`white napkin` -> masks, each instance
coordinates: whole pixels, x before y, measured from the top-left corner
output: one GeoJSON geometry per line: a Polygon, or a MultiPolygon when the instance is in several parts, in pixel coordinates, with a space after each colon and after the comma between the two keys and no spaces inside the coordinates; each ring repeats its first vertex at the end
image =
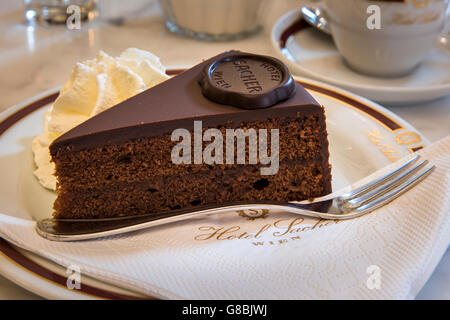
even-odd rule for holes
{"type": "MultiPolygon", "coordinates": [[[[340,222],[324,221],[278,212],[265,213],[259,218],[251,219],[242,213],[234,212],[181,222],[118,236],[89,241],[64,243],[45,240],[36,234],[34,222],[0,214],[0,236],[17,246],[36,253],[64,266],[75,265],[84,273],[107,282],[145,294],[162,298],[215,299],[413,299],[425,283],[448,246],[450,239],[450,136],[419,152],[438,167],[425,181],[388,205],[370,214],[353,220],[340,222]]],[[[390,168],[385,168],[373,175],[378,175],[390,168]]]]}

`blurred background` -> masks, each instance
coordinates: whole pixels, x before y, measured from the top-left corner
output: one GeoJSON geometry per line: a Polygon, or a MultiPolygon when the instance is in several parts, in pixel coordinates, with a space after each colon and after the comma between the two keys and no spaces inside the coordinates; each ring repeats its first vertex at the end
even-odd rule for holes
{"type": "Polygon", "coordinates": [[[74,63],[95,57],[100,49],[113,56],[120,54],[125,48],[134,47],[150,51],[159,56],[164,64],[172,66],[191,65],[205,58],[228,49],[237,49],[249,51],[256,51],[262,54],[273,54],[269,38],[270,26],[277,18],[290,9],[298,6],[299,2],[294,0],[266,1],[261,6],[262,30],[247,38],[228,42],[206,42],[176,35],[167,30],[160,5],[157,0],[101,0],[97,1],[98,15],[93,21],[81,21],[81,29],[68,29],[65,24],[28,24],[25,16],[23,0],[5,0],[0,3],[0,69],[3,74],[8,74],[8,78],[0,77],[0,110],[19,102],[22,98],[31,96],[64,83],[70,73],[74,63]],[[174,50],[174,45],[180,46],[181,50],[174,50]],[[17,90],[21,92],[17,95],[11,93],[17,90]],[[29,74],[23,78],[23,73],[29,74]]]}

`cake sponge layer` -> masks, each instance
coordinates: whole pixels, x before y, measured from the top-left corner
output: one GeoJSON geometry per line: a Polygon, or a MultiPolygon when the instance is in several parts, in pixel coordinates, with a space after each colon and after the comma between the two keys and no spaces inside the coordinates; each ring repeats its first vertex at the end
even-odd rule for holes
{"type": "Polygon", "coordinates": [[[258,167],[231,168],[227,170],[213,170],[184,177],[176,176],[165,176],[138,183],[118,183],[107,188],[61,191],[54,205],[57,218],[100,218],[158,213],[179,209],[211,204],[223,204],[241,201],[266,200],[285,202],[290,201],[296,201],[325,194],[331,191],[329,169],[315,162],[297,164],[295,163],[281,165],[279,174],[271,176],[261,176],[258,167]]]}
{"type": "MultiPolygon", "coordinates": [[[[209,165],[173,164],[171,157],[171,150],[178,143],[171,140],[170,134],[163,137],[148,139],[140,139],[120,145],[101,147],[70,153],[57,154],[54,158],[56,165],[56,174],[58,178],[58,190],[64,190],[90,188],[94,186],[101,188],[123,182],[131,183],[147,180],[152,177],[172,175],[184,176],[211,170],[209,165]]],[[[323,116],[322,111],[318,109],[318,113],[290,118],[272,119],[265,122],[259,121],[241,124],[239,128],[266,128],[269,133],[271,129],[279,129],[279,159],[280,163],[286,160],[308,160],[317,159],[321,157],[323,147],[321,143],[325,131],[324,124],[321,120],[323,116]]],[[[227,164],[213,166],[218,170],[233,167],[240,167],[240,164],[227,164]]],[[[249,156],[248,139],[246,139],[246,163],[248,164],[249,156]]],[[[220,129],[224,138],[227,126],[221,126],[220,129]]],[[[226,148],[224,147],[222,158],[226,159],[226,148]]],[[[270,152],[270,134],[268,134],[268,149],[270,152]]],[[[237,154],[237,144],[235,142],[234,155],[237,154]]],[[[211,142],[203,142],[203,150],[207,145],[211,142]]]]}

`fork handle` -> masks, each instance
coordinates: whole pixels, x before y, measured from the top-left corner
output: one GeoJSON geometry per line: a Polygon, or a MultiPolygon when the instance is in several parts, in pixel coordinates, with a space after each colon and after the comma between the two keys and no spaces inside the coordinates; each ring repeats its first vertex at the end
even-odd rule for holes
{"type": "Polygon", "coordinates": [[[169,212],[152,215],[130,216],[126,217],[99,219],[44,219],[37,222],[36,229],[39,235],[49,240],[58,241],[75,241],[92,239],[120,234],[175,222],[183,221],[191,218],[226,212],[251,209],[256,210],[260,209],[279,210],[315,217],[320,217],[320,214],[312,211],[306,210],[310,205],[293,204],[274,202],[257,202],[253,201],[250,203],[235,203],[224,206],[214,205],[198,207],[194,207],[189,209],[175,210],[169,212]]]}

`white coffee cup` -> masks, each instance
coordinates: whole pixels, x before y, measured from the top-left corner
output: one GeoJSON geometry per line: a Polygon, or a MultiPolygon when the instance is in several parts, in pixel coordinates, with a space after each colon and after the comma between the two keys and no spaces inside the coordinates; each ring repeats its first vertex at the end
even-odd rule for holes
{"type": "Polygon", "coordinates": [[[330,25],[334,41],[339,51],[349,66],[356,71],[371,75],[385,77],[393,77],[405,75],[413,71],[420,63],[435,43],[445,24],[446,18],[446,10],[450,0],[406,0],[388,1],[364,0],[325,0],[326,8],[325,12],[330,25]]]}

